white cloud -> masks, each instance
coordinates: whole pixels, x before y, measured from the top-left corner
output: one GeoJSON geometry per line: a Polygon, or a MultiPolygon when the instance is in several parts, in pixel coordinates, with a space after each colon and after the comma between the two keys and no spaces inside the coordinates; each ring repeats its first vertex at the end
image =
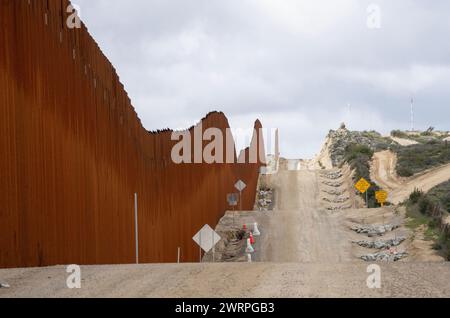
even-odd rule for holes
{"type": "Polygon", "coordinates": [[[431,3],[415,0],[377,0],[382,16],[381,30],[367,29],[367,7],[374,1],[362,0],[282,0],[198,0],[194,1],[174,0],[99,0],[95,1],[77,0],[89,29],[117,70],[146,129],[187,127],[212,110],[222,110],[230,119],[231,125],[236,128],[250,128],[257,117],[265,127],[280,128],[283,154],[289,157],[311,157],[317,151],[329,129],[338,127],[345,120],[350,128],[388,130],[408,127],[409,101],[413,94],[417,102],[417,126],[424,128],[431,126],[449,130],[447,119],[450,115],[450,42],[446,41],[450,30],[450,21],[446,15],[450,8],[449,1],[436,0],[431,3]],[[350,102],[352,113],[346,112],[350,102]]]}

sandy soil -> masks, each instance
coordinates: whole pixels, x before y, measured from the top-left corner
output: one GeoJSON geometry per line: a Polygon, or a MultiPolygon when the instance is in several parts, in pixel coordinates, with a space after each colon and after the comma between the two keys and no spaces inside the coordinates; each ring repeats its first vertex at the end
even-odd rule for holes
{"type": "Polygon", "coordinates": [[[425,231],[427,230],[427,226],[423,225],[421,227],[414,231],[414,233],[410,238],[409,242],[407,242],[408,246],[408,251],[413,259],[418,262],[444,262],[445,258],[439,255],[437,251],[433,250],[433,246],[434,242],[425,238],[425,231]]]}
{"type": "Polygon", "coordinates": [[[410,139],[399,138],[390,136],[391,139],[396,142],[402,146],[408,146],[418,144],[418,142],[410,139]]]}
{"type": "Polygon", "coordinates": [[[0,289],[0,297],[181,297],[228,297],[237,298],[262,297],[266,298],[275,297],[450,297],[450,263],[413,263],[381,264],[382,289],[368,289],[366,282],[368,277],[367,264],[346,264],[340,263],[320,264],[232,263],[215,264],[175,264],[100,266],[83,266],[81,270],[82,280],[81,289],[67,289],[66,284],[67,274],[63,266],[35,269],[0,270],[0,277],[12,286],[8,289],[0,289]]]}
{"type": "Polygon", "coordinates": [[[430,190],[434,187],[449,180],[450,178],[450,164],[439,167],[414,176],[410,178],[399,178],[395,172],[396,162],[396,155],[390,151],[383,151],[381,152],[375,153],[371,166],[371,178],[381,187],[389,191],[389,201],[394,204],[398,204],[404,201],[416,188],[426,192],[430,190]]]}
{"type": "Polygon", "coordinates": [[[280,171],[272,180],[272,185],[276,190],[275,208],[271,216],[267,221],[267,225],[263,224],[263,228],[268,230],[263,238],[260,260],[268,262],[334,262],[351,260],[349,242],[336,215],[332,215],[319,208],[319,192],[317,171],[299,170],[301,171],[280,171]]]}
{"type": "Polygon", "coordinates": [[[331,160],[329,148],[332,141],[329,137],[327,137],[322,147],[320,152],[311,162],[311,168],[318,169],[323,169],[321,168],[328,169],[333,169],[333,165],[331,160]]]}

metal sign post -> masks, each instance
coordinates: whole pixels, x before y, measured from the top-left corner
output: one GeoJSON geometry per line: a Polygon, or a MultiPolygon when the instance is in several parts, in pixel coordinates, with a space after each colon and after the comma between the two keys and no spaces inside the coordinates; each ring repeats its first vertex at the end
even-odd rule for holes
{"type": "MultiPolygon", "coordinates": [[[[221,240],[221,238],[209,225],[205,225],[193,238],[194,241],[199,245],[200,255],[200,264],[202,261],[202,250],[206,252],[207,253],[213,249],[217,243],[221,240]]],[[[215,258],[215,250],[213,250],[213,261],[215,258]]]]}
{"type": "Polygon", "coordinates": [[[240,180],[235,184],[235,188],[239,191],[240,210],[241,212],[242,210],[242,192],[246,187],[247,185],[241,180],[240,180]]]}
{"type": "Polygon", "coordinates": [[[235,214],[236,216],[235,210],[235,206],[237,206],[238,202],[238,194],[234,193],[231,193],[227,195],[227,200],[229,205],[232,206],[233,212],[233,225],[235,225],[235,214]]]}
{"type": "Polygon", "coordinates": [[[366,179],[362,178],[355,184],[355,188],[363,194],[365,193],[366,195],[366,203],[368,209],[369,207],[368,194],[367,190],[368,191],[371,186],[371,185],[366,179]]]}

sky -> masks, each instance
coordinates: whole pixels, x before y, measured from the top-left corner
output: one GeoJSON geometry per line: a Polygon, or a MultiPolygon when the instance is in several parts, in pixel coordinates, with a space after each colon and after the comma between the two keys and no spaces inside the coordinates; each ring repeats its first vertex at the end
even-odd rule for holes
{"type": "MultiPolygon", "coordinates": [[[[280,129],[280,151],[287,158],[311,158],[318,152],[329,130],[337,129],[343,121],[351,130],[376,130],[387,135],[392,129],[410,129],[410,102],[414,98],[415,125],[416,129],[426,129],[431,126],[443,130],[450,130],[450,18],[450,2],[445,0],[381,0],[375,1],[353,0],[128,0],[73,0],[79,7],[81,17],[102,50],[115,67],[145,128],[151,130],[164,128],[183,129],[195,124],[210,111],[224,111],[233,129],[251,128],[256,119],[260,119],[265,129],[280,129]]],[[[243,147],[247,138],[237,143],[243,147]]]]}

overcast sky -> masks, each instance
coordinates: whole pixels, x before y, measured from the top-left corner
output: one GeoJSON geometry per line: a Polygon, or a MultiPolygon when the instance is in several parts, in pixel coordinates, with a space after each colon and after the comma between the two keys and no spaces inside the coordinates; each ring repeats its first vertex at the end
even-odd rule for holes
{"type": "Polygon", "coordinates": [[[82,19],[106,55],[115,67],[146,129],[171,128],[186,128],[195,123],[207,113],[214,110],[222,111],[228,116],[232,128],[249,128],[258,117],[266,128],[280,128],[281,153],[289,158],[309,158],[318,152],[328,131],[345,121],[351,130],[373,129],[386,133],[395,128],[406,129],[410,127],[410,98],[414,96],[417,128],[424,129],[431,126],[444,130],[450,130],[450,2],[446,0],[393,0],[379,1],[350,0],[124,0],[74,0],[80,6],[82,19]]]}

